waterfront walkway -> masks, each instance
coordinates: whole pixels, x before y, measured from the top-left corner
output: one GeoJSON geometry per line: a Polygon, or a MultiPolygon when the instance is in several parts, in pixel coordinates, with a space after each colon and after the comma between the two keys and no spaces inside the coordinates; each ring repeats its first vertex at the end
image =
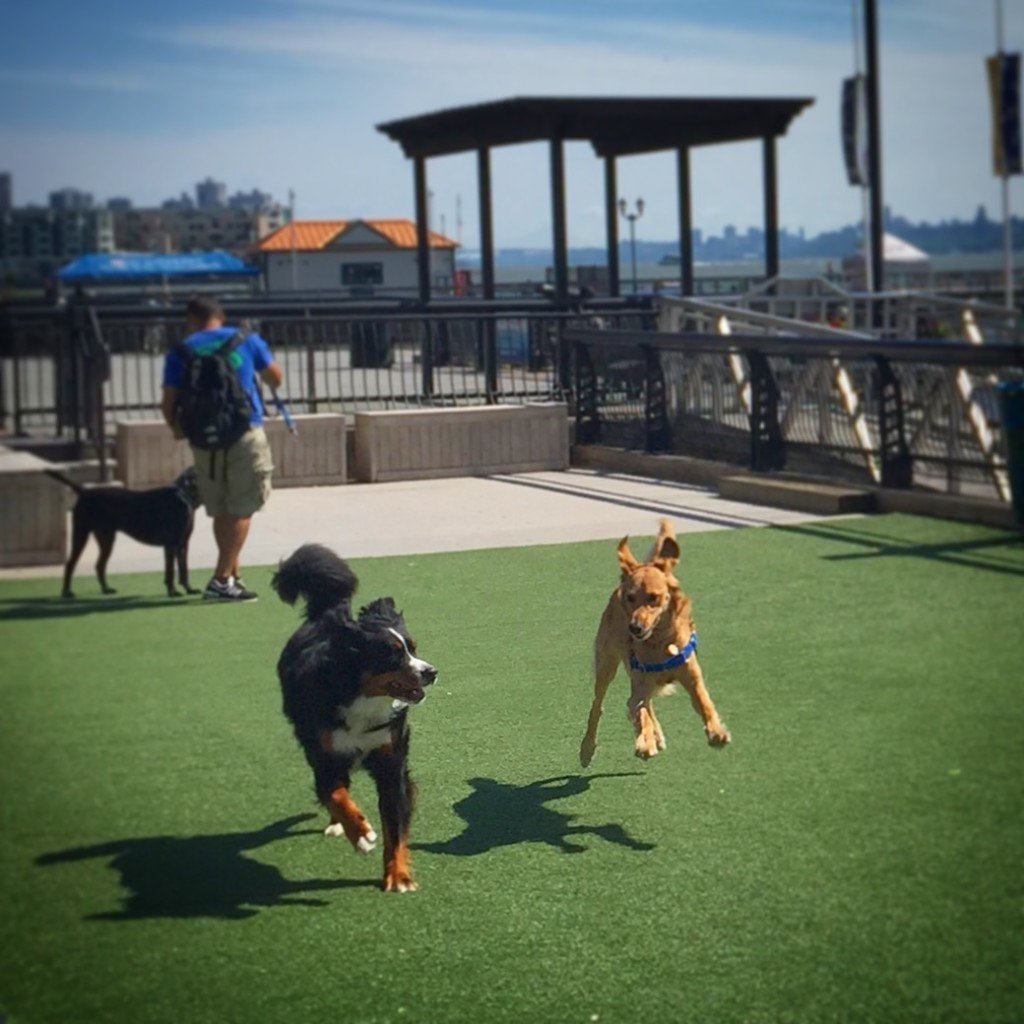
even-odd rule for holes
{"type": "MultiPolygon", "coordinates": [[[[670,517],[681,536],[699,531],[806,522],[820,517],[722,499],[712,489],[633,476],[575,469],[570,471],[303,488],[276,489],[266,508],[255,517],[244,559],[247,565],[273,565],[305,541],[323,542],[347,558],[524,546],[654,535],[659,517],[670,517]]],[[[110,564],[112,574],[163,570],[160,552],[118,534],[110,564]]],[[[192,585],[204,583],[203,573],[215,564],[215,548],[208,518],[200,510],[190,550],[190,566],[197,571],[192,585]]],[[[0,570],[0,578],[61,575],[60,565],[0,570]]],[[[76,579],[91,579],[98,550],[91,540],[76,570],[76,579]]]]}

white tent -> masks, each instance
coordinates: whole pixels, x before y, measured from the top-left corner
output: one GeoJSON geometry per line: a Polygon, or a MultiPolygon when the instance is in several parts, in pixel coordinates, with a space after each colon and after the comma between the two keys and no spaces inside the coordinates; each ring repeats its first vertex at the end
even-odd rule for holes
{"type": "MultiPolygon", "coordinates": [[[[883,260],[886,273],[893,272],[898,276],[911,274],[915,277],[927,275],[930,270],[930,258],[927,253],[908,242],[890,233],[883,233],[883,260]]],[[[867,257],[865,250],[862,249],[844,259],[842,265],[844,276],[863,283],[865,279],[865,265],[867,257]]]]}

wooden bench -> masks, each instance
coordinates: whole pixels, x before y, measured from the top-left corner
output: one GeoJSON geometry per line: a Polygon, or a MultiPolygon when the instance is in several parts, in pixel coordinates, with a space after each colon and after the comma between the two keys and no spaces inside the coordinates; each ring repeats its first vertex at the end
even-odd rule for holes
{"type": "MultiPolygon", "coordinates": [[[[313,414],[294,416],[298,436],[291,435],[280,418],[266,420],[264,427],[273,453],[275,487],[326,485],[346,483],[346,417],[341,414],[313,414]]],[[[128,487],[143,488],[163,485],[171,481],[193,462],[187,442],[175,440],[162,420],[117,421],[117,477],[128,487]]]]}
{"type": "Polygon", "coordinates": [[[567,406],[563,403],[534,404],[370,412],[357,412],[355,418],[356,479],[369,482],[566,469],[569,464],[569,435],[567,406]]]}
{"type": "Polygon", "coordinates": [[[44,473],[49,463],[34,455],[0,446],[0,566],[5,567],[61,563],[65,560],[67,511],[70,490],[44,473]]]}

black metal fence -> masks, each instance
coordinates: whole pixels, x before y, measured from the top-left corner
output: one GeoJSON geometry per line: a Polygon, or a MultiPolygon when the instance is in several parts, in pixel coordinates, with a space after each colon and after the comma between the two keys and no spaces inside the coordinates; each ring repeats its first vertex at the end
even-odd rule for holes
{"type": "MultiPolygon", "coordinates": [[[[280,394],[295,413],[510,402],[564,398],[571,392],[570,349],[563,339],[566,328],[589,323],[595,315],[616,326],[653,327],[653,314],[647,305],[612,304],[587,310],[557,310],[542,302],[499,311],[477,304],[409,312],[397,306],[285,307],[263,303],[229,305],[229,320],[259,332],[269,343],[285,375],[280,394]]],[[[185,336],[181,308],[71,305],[65,309],[26,309],[9,311],[0,325],[0,427],[17,433],[87,438],[100,445],[116,420],[159,416],[164,354],[185,336]]]]}
{"type": "MultiPolygon", "coordinates": [[[[266,337],[286,375],[282,395],[296,413],[565,399],[575,419],[577,441],[692,455],[765,470],[784,468],[842,479],[898,486],[924,485],[944,490],[1008,498],[1005,440],[997,394],[999,381],[1024,378],[1024,347],[1017,345],[658,333],[652,308],[621,303],[560,311],[540,302],[510,309],[467,304],[425,310],[393,307],[273,307],[265,303],[229,306],[230,323],[246,323],[266,337]]],[[[17,433],[69,438],[103,453],[115,419],[158,417],[164,353],[185,335],[181,309],[72,305],[65,309],[8,310],[0,320],[0,428],[17,433]]]]}
{"type": "Polygon", "coordinates": [[[1016,344],[984,345],[752,336],[650,333],[569,329],[565,336],[573,345],[576,436],[579,443],[598,443],[726,461],[758,470],[792,469],[844,480],[904,487],[918,484],[952,492],[1007,499],[1006,450],[997,391],[999,381],[1024,378],[1024,347],[1016,344]]]}

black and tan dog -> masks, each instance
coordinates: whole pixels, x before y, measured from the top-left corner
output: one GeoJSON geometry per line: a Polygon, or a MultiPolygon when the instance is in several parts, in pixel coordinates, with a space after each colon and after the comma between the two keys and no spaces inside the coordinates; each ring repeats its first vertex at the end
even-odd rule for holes
{"type": "Polygon", "coordinates": [[[647,561],[640,564],[630,552],[627,536],[617,545],[621,578],[604,611],[595,640],[595,691],[587,727],[580,749],[580,762],[585,768],[593,759],[604,698],[621,662],[627,670],[632,688],[627,710],[634,727],[636,756],[648,759],[665,749],[665,738],[652,706],[653,698],[681,684],[703,722],[708,743],[715,748],[726,745],[731,739],[708,693],[696,655],[697,639],[690,600],[682,591],[674,573],[681,554],[671,522],[664,520],[647,561]]]}
{"type": "Polygon", "coordinates": [[[96,571],[102,592],[106,594],[116,593],[106,581],[106,569],[117,532],[121,531],[141,543],[163,547],[165,556],[165,584],[169,597],[181,596],[174,583],[174,567],[177,562],[179,582],[186,592],[192,594],[200,592],[189,585],[187,559],[188,547],[194,524],[194,511],[200,504],[194,469],[190,467],[177,477],[172,485],[144,490],[135,490],[117,486],[82,486],[57,470],[48,470],[48,475],[74,490],[78,498],[72,513],[72,538],[71,551],[65,568],[62,596],[72,599],[71,581],[78,560],[91,534],[95,536],[100,550],[96,571]]]}
{"type": "Polygon", "coordinates": [[[300,596],[305,599],[307,620],[287,642],[278,663],[284,711],[312,769],[317,796],[331,816],[325,834],[346,837],[358,853],[372,853],[378,836],[350,794],[351,776],[360,767],[366,768],[376,783],[383,836],[383,890],[405,893],[416,889],[409,858],[408,841],[415,791],[408,769],[409,743],[408,709],[424,700],[426,688],[437,678],[436,668],[415,656],[416,646],[390,596],[375,600],[352,617],[350,602],[359,581],[345,562],[327,548],[308,543],[281,564],[272,582],[281,599],[292,605],[300,596]]]}

